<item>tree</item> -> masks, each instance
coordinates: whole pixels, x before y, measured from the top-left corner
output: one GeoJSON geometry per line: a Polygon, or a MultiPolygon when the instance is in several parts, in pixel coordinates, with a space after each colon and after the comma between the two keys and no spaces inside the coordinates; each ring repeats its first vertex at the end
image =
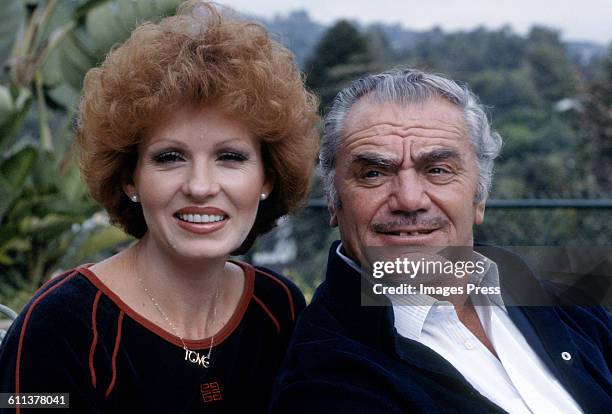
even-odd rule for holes
{"type": "Polygon", "coordinates": [[[566,55],[565,50],[559,38],[559,34],[552,30],[537,26],[531,29],[528,38],[528,46],[526,60],[527,65],[531,73],[532,78],[541,96],[549,103],[554,103],[559,100],[573,96],[576,91],[576,76],[566,55]]]}
{"type": "Polygon", "coordinates": [[[493,113],[496,114],[504,112],[508,112],[515,108],[523,107],[527,108],[540,108],[541,101],[534,83],[530,77],[528,71],[520,69],[518,70],[488,70],[478,71],[468,77],[468,83],[480,99],[485,105],[493,108],[493,113]]]}
{"type": "Polygon", "coordinates": [[[591,170],[602,190],[609,194],[612,190],[612,46],[611,44],[607,58],[602,59],[600,75],[587,88],[583,102],[584,107],[583,118],[583,127],[585,144],[589,151],[591,170]]]}
{"type": "Polygon", "coordinates": [[[396,57],[388,38],[385,34],[384,29],[381,25],[374,24],[367,28],[365,35],[367,43],[367,47],[371,60],[382,63],[388,63],[393,61],[396,57]]]}
{"type": "Polygon", "coordinates": [[[319,93],[321,97],[321,107],[324,108],[328,106],[337,92],[349,78],[354,79],[356,74],[366,72],[365,65],[372,61],[368,48],[367,40],[349,21],[341,20],[331,27],[322,37],[315,48],[314,52],[307,61],[305,68],[307,75],[307,85],[319,93]]]}

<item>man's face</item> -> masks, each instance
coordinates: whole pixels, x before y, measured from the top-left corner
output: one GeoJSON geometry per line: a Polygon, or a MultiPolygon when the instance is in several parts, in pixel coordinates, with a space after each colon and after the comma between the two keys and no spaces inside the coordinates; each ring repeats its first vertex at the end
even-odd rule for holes
{"type": "Polygon", "coordinates": [[[402,105],[391,103],[375,103],[366,96],[356,103],[349,112],[345,121],[343,138],[337,153],[335,183],[341,207],[331,209],[331,225],[339,228],[344,247],[350,257],[364,264],[364,248],[372,246],[473,246],[472,226],[483,222],[485,200],[474,205],[478,174],[474,151],[469,141],[462,113],[456,106],[440,98],[433,98],[420,104],[402,105]]]}

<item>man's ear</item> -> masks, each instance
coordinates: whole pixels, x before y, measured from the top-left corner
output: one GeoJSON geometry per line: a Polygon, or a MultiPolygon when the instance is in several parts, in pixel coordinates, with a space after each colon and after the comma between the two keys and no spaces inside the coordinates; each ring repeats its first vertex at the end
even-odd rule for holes
{"type": "Polygon", "coordinates": [[[336,211],[336,207],[329,205],[328,208],[330,215],[330,219],[329,223],[330,227],[334,228],[338,226],[338,221],[336,211]]]}
{"type": "Polygon", "coordinates": [[[484,215],[486,202],[486,198],[475,205],[474,219],[474,223],[475,225],[479,225],[483,223],[484,219],[484,215]]]}

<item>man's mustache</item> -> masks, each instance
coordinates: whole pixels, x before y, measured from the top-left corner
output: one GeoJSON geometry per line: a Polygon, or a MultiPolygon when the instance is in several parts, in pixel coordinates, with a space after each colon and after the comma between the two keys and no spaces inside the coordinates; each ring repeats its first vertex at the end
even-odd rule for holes
{"type": "Polygon", "coordinates": [[[392,220],[381,222],[372,223],[371,227],[374,231],[383,233],[390,232],[399,228],[408,226],[429,229],[435,229],[443,227],[448,224],[448,219],[441,217],[423,217],[422,213],[414,212],[402,212],[394,214],[397,215],[392,220]]]}

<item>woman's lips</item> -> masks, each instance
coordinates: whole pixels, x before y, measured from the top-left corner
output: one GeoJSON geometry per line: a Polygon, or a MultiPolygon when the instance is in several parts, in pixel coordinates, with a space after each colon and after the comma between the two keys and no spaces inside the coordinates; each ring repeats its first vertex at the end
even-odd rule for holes
{"type": "Polygon", "coordinates": [[[193,233],[200,234],[206,234],[216,231],[225,226],[229,219],[229,216],[221,209],[214,207],[208,207],[190,206],[181,209],[174,214],[174,216],[178,224],[181,228],[193,233]]]}

